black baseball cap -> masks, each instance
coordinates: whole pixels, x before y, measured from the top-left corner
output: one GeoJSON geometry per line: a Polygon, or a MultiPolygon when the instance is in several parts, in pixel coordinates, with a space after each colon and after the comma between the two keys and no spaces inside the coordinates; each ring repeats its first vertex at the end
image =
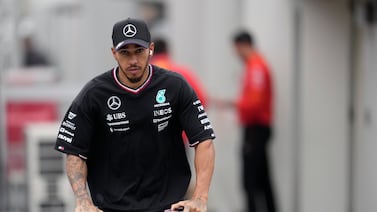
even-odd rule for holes
{"type": "Polygon", "coordinates": [[[145,48],[149,48],[149,45],[151,41],[151,36],[147,25],[143,20],[129,18],[118,22],[114,24],[113,29],[112,38],[114,47],[116,51],[128,44],[136,44],[141,46],[145,48]]]}

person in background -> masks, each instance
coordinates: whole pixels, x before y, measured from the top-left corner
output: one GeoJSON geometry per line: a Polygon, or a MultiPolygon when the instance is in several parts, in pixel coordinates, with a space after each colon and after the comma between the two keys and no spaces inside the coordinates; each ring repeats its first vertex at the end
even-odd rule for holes
{"type": "Polygon", "coordinates": [[[256,48],[254,42],[252,35],[246,31],[240,31],[234,35],[233,41],[235,52],[244,64],[244,71],[241,84],[241,91],[238,99],[234,104],[238,110],[239,120],[242,127],[243,136],[242,134],[243,141],[241,150],[243,163],[242,167],[243,185],[245,190],[248,210],[250,212],[260,211],[259,208],[265,208],[269,212],[275,212],[276,210],[274,194],[270,176],[268,154],[268,145],[272,134],[273,112],[273,84],[270,69],[266,61],[256,48]]]}
{"type": "Polygon", "coordinates": [[[112,36],[113,42],[112,53],[117,65],[113,68],[97,76],[87,83],[74,100],[68,109],[59,129],[55,149],[66,154],[66,172],[76,199],[76,212],[157,212],[182,210],[186,212],[207,212],[207,203],[210,184],[214,169],[215,151],[213,141],[215,135],[204,108],[194,91],[181,75],[150,64],[150,59],[153,55],[154,47],[148,27],[143,20],[127,18],[114,24],[112,36]],[[195,151],[195,160],[196,182],[193,194],[189,199],[184,199],[191,177],[191,172],[181,134],[184,129],[191,145],[195,151]]]}
{"type": "Polygon", "coordinates": [[[23,66],[27,67],[36,66],[45,66],[50,65],[49,59],[48,59],[46,55],[36,48],[32,39],[33,38],[29,36],[24,38],[23,39],[23,63],[22,61],[23,66]]]}
{"type": "Polygon", "coordinates": [[[205,92],[204,88],[200,82],[199,78],[191,71],[186,67],[179,65],[172,60],[170,55],[169,46],[166,40],[162,38],[157,38],[153,40],[155,45],[154,52],[154,54],[152,58],[151,63],[155,65],[178,73],[182,75],[187,81],[194,90],[198,96],[203,106],[206,107],[208,103],[207,96],[206,92],[205,92]]]}

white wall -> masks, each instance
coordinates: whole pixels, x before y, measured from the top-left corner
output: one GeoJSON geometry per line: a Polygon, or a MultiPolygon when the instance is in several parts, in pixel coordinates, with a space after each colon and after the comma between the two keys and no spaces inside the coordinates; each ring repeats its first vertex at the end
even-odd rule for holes
{"type": "Polygon", "coordinates": [[[302,126],[301,139],[301,164],[300,168],[302,175],[300,179],[300,206],[299,211],[306,212],[314,212],[323,211],[342,212],[347,211],[348,191],[348,137],[349,126],[348,119],[349,65],[350,42],[349,38],[350,28],[347,2],[342,1],[304,1],[300,3],[301,17],[300,32],[302,37],[301,50],[301,97],[302,113],[300,114],[302,126]]]}
{"type": "Polygon", "coordinates": [[[137,6],[135,2],[129,1],[108,1],[98,0],[94,3],[89,0],[76,1],[72,0],[66,2],[56,0],[52,3],[47,1],[31,1],[31,17],[35,22],[35,29],[37,41],[41,48],[47,51],[53,62],[59,69],[63,80],[71,82],[85,82],[94,76],[111,68],[116,64],[112,56],[111,50],[112,44],[111,36],[113,24],[117,21],[130,17],[135,17],[137,12],[137,6]]]}

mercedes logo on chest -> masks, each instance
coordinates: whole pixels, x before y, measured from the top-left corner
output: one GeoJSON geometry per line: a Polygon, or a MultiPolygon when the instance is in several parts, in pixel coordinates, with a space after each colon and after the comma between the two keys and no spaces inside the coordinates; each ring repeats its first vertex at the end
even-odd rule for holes
{"type": "Polygon", "coordinates": [[[112,110],[116,110],[120,108],[121,104],[121,101],[119,97],[115,96],[111,96],[107,101],[107,103],[108,107],[112,110]]]}
{"type": "Polygon", "coordinates": [[[127,24],[123,29],[123,34],[127,37],[133,37],[135,36],[137,32],[136,27],[132,24],[127,24]]]}

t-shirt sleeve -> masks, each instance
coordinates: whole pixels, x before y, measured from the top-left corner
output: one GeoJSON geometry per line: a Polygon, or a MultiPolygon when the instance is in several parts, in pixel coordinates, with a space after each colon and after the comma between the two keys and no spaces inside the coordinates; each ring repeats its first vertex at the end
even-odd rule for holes
{"type": "Polygon", "coordinates": [[[87,159],[91,142],[94,132],[94,123],[93,118],[94,113],[89,106],[89,102],[85,101],[85,98],[81,98],[77,97],[73,102],[66,113],[60,125],[55,146],[55,149],[63,153],[76,155],[85,160],[87,159]]]}
{"type": "Polygon", "coordinates": [[[204,107],[201,102],[198,98],[194,90],[189,86],[187,82],[183,80],[182,87],[181,85],[179,98],[180,102],[180,108],[179,115],[180,121],[187,136],[189,140],[190,146],[194,146],[203,141],[209,139],[214,139],[215,135],[210,121],[204,107]]]}

